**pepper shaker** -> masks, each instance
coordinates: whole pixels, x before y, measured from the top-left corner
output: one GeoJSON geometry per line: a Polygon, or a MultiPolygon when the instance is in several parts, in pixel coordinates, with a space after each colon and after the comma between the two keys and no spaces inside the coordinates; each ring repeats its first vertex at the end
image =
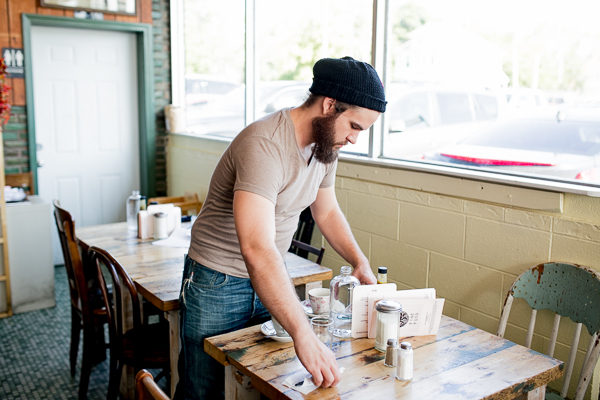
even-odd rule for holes
{"type": "Polygon", "coordinates": [[[397,363],[397,359],[398,355],[397,354],[398,350],[397,341],[396,339],[388,339],[387,344],[386,353],[385,357],[384,364],[387,367],[396,367],[397,363]]]}

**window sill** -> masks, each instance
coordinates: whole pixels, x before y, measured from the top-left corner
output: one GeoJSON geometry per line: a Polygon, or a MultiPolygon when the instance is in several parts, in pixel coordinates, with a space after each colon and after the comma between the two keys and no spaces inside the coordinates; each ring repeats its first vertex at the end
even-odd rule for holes
{"type": "MultiPolygon", "coordinates": [[[[564,193],[571,193],[591,197],[600,197],[600,188],[514,176],[503,175],[475,170],[458,169],[449,167],[431,165],[423,166],[416,162],[412,162],[386,159],[371,159],[361,156],[341,154],[337,174],[341,177],[359,179],[387,185],[487,202],[533,210],[563,213],[564,193]]],[[[229,144],[230,138],[189,133],[172,134],[186,139],[180,145],[196,147],[189,140],[201,140],[203,152],[221,154],[229,144]]]]}
{"type": "Polygon", "coordinates": [[[393,186],[468,199],[533,210],[563,213],[564,193],[572,193],[594,197],[600,197],[600,189],[563,183],[538,180],[528,178],[509,176],[499,176],[495,174],[480,171],[464,170],[459,170],[449,167],[427,165],[427,168],[416,163],[403,161],[383,159],[369,159],[364,157],[342,154],[340,160],[336,174],[341,177],[358,179],[393,186]]]}

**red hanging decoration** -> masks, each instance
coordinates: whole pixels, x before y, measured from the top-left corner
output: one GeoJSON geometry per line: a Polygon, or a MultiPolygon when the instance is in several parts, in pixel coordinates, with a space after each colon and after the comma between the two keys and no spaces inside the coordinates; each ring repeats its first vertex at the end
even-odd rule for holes
{"type": "Polygon", "coordinates": [[[6,123],[10,117],[11,106],[9,102],[9,98],[11,87],[6,84],[7,75],[6,70],[6,66],[3,58],[0,58],[0,124],[6,123]]]}

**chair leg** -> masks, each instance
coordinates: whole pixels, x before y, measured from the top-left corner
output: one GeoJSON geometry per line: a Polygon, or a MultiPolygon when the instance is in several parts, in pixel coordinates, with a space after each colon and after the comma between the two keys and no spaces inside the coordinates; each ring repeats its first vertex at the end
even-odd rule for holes
{"type": "Polygon", "coordinates": [[[87,394],[91,372],[93,366],[94,340],[93,336],[88,332],[84,330],[83,346],[82,363],[80,380],[79,387],[79,399],[84,400],[87,398],[87,394]]]}
{"type": "Polygon", "coordinates": [[[114,364],[115,364],[113,369],[113,365],[113,358],[111,354],[111,366],[109,378],[109,384],[107,396],[107,400],[114,400],[118,399],[120,386],[120,382],[122,374],[123,366],[124,365],[122,362],[118,362],[115,358],[114,364]]]}
{"type": "Polygon", "coordinates": [[[78,350],[80,338],[81,328],[81,320],[77,311],[73,306],[72,309],[72,320],[71,333],[70,356],[70,362],[71,376],[74,377],[76,372],[76,367],[78,350]]]}

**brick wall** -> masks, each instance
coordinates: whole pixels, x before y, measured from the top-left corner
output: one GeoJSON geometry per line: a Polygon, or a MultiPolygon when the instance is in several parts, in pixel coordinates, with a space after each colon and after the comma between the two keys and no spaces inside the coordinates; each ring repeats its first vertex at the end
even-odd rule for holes
{"type": "Polygon", "coordinates": [[[152,7],[154,59],[155,99],[156,121],[156,187],[158,196],[165,196],[167,192],[166,181],[166,158],[165,154],[168,137],[165,124],[164,111],[164,107],[171,103],[171,82],[170,59],[170,23],[169,14],[170,0],[152,0],[152,7]]]}
{"type": "Polygon", "coordinates": [[[18,173],[22,173],[29,172],[29,165],[27,127],[26,128],[27,119],[26,108],[23,106],[13,106],[11,112],[11,116],[8,122],[3,127],[3,133],[5,165],[5,174],[18,173]]]}
{"type": "MultiPolygon", "coordinates": [[[[154,55],[156,130],[157,134],[156,143],[156,181],[157,195],[162,196],[166,194],[166,183],[165,152],[167,137],[164,120],[164,106],[170,103],[171,94],[170,79],[170,61],[169,0],[151,0],[152,6],[153,44],[154,55]]],[[[3,129],[5,168],[5,174],[29,172],[28,144],[26,122],[28,116],[26,105],[13,106],[11,117],[3,129]]],[[[134,17],[120,16],[113,16],[107,14],[104,19],[129,21],[134,17]]],[[[24,92],[22,86],[22,79],[13,79],[13,84],[19,93],[24,92]]],[[[150,0],[141,0],[142,8],[139,18],[145,19],[145,6],[150,0]]],[[[69,12],[50,9],[56,15],[69,17],[69,12]]],[[[39,8],[38,13],[44,13],[49,9],[39,8]]],[[[27,12],[36,12],[35,8],[27,12]]],[[[138,22],[136,19],[130,22],[138,22]]],[[[18,43],[14,46],[19,47],[18,43]]]]}

